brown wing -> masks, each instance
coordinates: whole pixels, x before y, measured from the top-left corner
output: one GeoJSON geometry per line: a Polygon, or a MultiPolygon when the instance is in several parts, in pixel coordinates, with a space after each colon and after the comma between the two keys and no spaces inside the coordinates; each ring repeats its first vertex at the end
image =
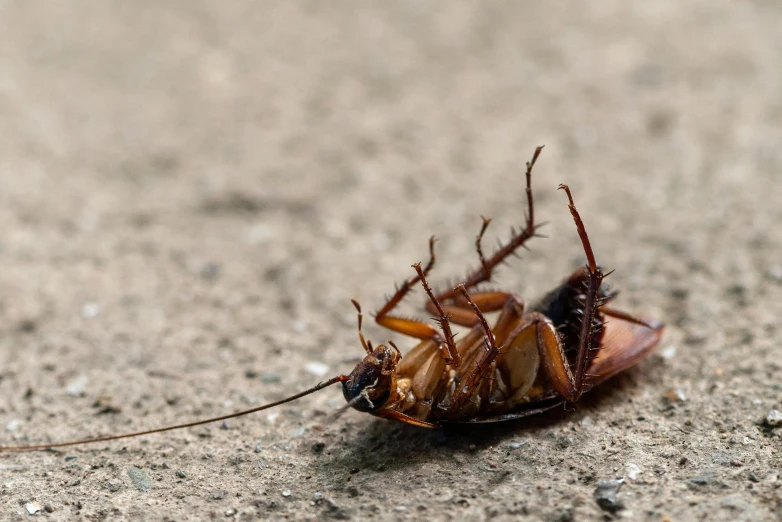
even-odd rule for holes
{"type": "Polygon", "coordinates": [[[594,376],[589,379],[590,388],[601,383],[616,374],[634,365],[654,348],[658,344],[664,329],[664,325],[661,321],[649,319],[642,319],[652,328],[617,317],[608,317],[601,348],[596,358],[591,364],[587,373],[594,376]]]}

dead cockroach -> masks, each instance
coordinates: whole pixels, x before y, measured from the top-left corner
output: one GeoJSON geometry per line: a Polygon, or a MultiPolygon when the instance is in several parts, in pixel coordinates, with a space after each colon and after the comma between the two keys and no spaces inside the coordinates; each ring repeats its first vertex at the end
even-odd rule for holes
{"type": "Polygon", "coordinates": [[[339,375],[285,399],[251,409],[214,418],[143,431],[49,444],[0,447],[0,451],[45,449],[127,438],[185,428],[242,416],[292,401],[340,382],[349,407],[378,416],[428,428],[437,428],[447,423],[481,423],[505,421],[529,416],[580,398],[583,393],[636,363],[658,343],[664,329],[661,321],[641,319],[606,306],[616,295],[601,284],[606,276],[597,265],[587,233],[568,186],[562,184],[588,263],[528,309],[520,298],[511,292],[475,290],[480,284],[491,280],[493,270],[537,233],[530,176],[543,147],[538,147],[526,168],[526,192],[528,213],[525,226],[487,260],[482,253],[481,240],[491,220],[485,218],[475,243],[481,265],[453,289],[436,294],[425,279],[435,263],[434,238],[429,241],[430,258],[425,267],[413,264],[416,274],[405,281],[374,317],[379,325],[421,341],[404,357],[393,342],[375,347],[363,336],[361,306],[353,299],[358,315],[358,336],[366,355],[349,375],[339,375]],[[421,283],[429,299],[425,309],[437,316],[438,329],[425,322],[393,316],[392,312],[414,285],[421,283]],[[465,336],[456,341],[451,329],[451,322],[471,329],[465,336]],[[500,312],[492,330],[484,313],[500,312]]]}

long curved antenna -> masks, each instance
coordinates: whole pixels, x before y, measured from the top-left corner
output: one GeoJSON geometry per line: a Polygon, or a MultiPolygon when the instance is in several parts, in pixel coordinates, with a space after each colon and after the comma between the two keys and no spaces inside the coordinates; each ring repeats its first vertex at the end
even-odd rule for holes
{"type": "Polygon", "coordinates": [[[50,449],[71,446],[129,438],[187,428],[243,416],[267,409],[290,402],[320,390],[338,382],[344,382],[350,378],[345,375],[339,375],[306,390],[281,400],[246,410],[213,418],[148,430],[117,435],[111,435],[66,442],[17,446],[0,446],[0,451],[29,451],[50,449]]]}

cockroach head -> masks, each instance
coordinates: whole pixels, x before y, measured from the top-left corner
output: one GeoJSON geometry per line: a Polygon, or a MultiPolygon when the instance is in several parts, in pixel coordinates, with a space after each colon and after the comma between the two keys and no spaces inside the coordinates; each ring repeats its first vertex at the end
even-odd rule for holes
{"type": "Polygon", "coordinates": [[[379,409],[388,402],[396,388],[396,381],[395,366],[399,359],[398,352],[380,344],[374,351],[363,358],[349,375],[349,379],[343,382],[343,394],[349,405],[357,410],[364,412],[371,412],[379,409]]]}

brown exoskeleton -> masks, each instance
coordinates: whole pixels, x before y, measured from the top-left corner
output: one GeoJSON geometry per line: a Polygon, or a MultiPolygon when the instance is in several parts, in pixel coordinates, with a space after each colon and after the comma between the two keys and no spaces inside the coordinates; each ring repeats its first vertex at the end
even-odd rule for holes
{"type": "Polygon", "coordinates": [[[617,295],[601,286],[606,275],[598,267],[584,226],[568,187],[562,184],[588,263],[528,309],[517,295],[508,292],[475,290],[480,284],[490,280],[494,269],[536,234],[531,186],[532,169],[543,147],[538,147],[526,169],[526,191],[528,210],[526,225],[487,260],[482,253],[481,240],[491,220],[485,219],[475,242],[481,265],[453,289],[435,294],[425,279],[435,263],[434,238],[430,239],[430,259],[426,266],[413,265],[416,275],[406,280],[375,316],[377,323],[389,329],[421,340],[404,357],[393,342],[375,347],[362,334],[362,310],[357,302],[359,340],[367,354],[349,375],[340,375],[286,399],[224,416],[150,430],[50,444],[0,447],[0,451],[44,449],[119,439],[189,427],[241,416],[289,402],[340,381],[348,405],[362,412],[432,429],[447,423],[497,422],[525,417],[580,398],[583,393],[638,362],[658,343],[664,327],[660,321],[640,319],[605,305],[617,295]],[[420,282],[429,298],[426,309],[437,316],[438,329],[427,323],[390,315],[411,288],[420,282]],[[467,334],[455,341],[450,323],[471,328],[467,334]],[[489,326],[484,314],[500,312],[493,328],[489,326]]]}

